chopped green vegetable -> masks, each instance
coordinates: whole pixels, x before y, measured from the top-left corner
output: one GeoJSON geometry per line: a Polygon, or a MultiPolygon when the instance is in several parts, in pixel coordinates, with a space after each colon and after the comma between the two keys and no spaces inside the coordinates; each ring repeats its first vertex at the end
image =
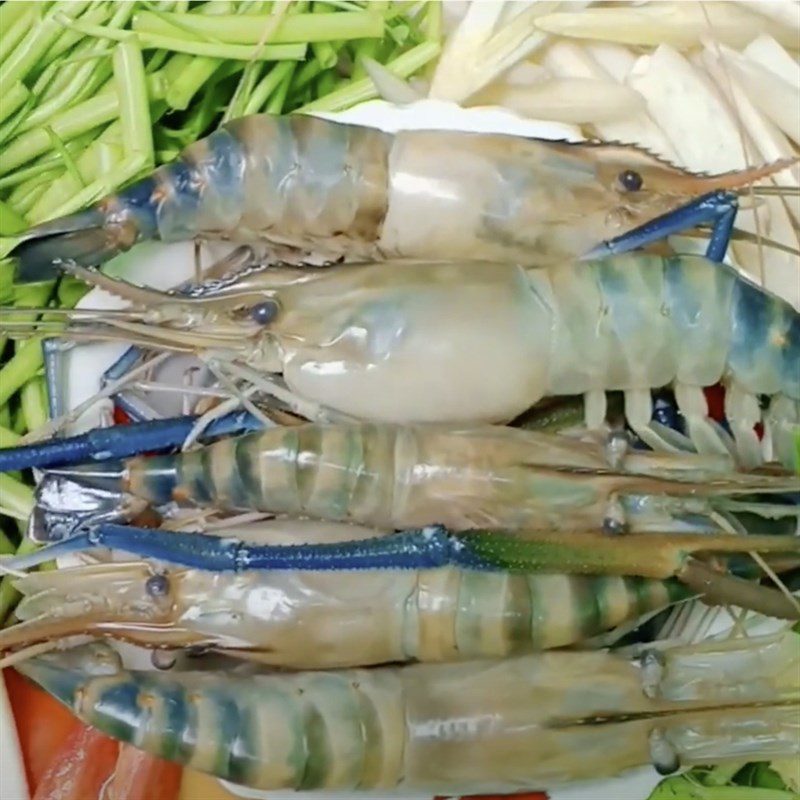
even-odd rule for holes
{"type": "MultiPolygon", "coordinates": [[[[189,14],[153,14],[149,12],[142,12],[135,17],[132,28],[145,39],[151,35],[162,38],[212,41],[211,37],[220,43],[254,45],[260,43],[263,29],[273,23],[272,15],[226,15],[204,16],[189,14]]],[[[284,15],[267,38],[273,44],[328,42],[344,39],[381,38],[384,30],[384,19],[382,14],[372,11],[355,11],[351,12],[315,13],[284,15]]]]}

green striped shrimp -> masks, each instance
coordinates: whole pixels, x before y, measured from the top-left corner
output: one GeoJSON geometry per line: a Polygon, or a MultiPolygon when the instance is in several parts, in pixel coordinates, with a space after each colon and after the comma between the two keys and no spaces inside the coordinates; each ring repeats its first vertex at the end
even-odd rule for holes
{"type": "Polygon", "coordinates": [[[81,533],[38,552],[35,561],[55,557],[52,551],[81,553],[104,546],[153,562],[102,562],[49,572],[28,574],[15,583],[25,596],[16,612],[22,622],[0,632],[0,649],[13,664],[41,643],[62,641],[76,635],[119,638],[152,648],[208,647],[281,667],[325,668],[409,661],[445,661],[506,656],[575,644],[687,598],[699,595],[707,604],[733,604],[783,618],[800,619],[800,609],[793,597],[746,579],[758,574],[740,554],[756,551],[778,571],[795,567],[800,546],[793,536],[653,534],[608,537],[591,532],[525,534],[519,538],[507,532],[473,531],[458,536],[438,526],[395,534],[339,523],[278,519],[241,525],[221,523],[210,533],[100,526],[87,540],[81,533]],[[103,539],[113,527],[114,543],[103,539]]]}
{"type": "Polygon", "coordinates": [[[302,115],[277,117],[264,114],[235,119],[185,150],[177,160],[84,211],[31,228],[14,254],[21,260],[21,276],[30,281],[52,277],[54,265],[70,258],[85,266],[97,265],[143,240],[229,239],[249,247],[256,257],[295,263],[394,257],[469,258],[504,261],[559,260],[582,255],[605,240],[622,236],[709,193],[736,191],[791,166],[796,158],[719,175],[693,174],[636,147],[596,142],[571,143],[518,136],[439,130],[409,130],[390,135],[379,130],[302,115]]]}
{"type": "MultiPolygon", "coordinates": [[[[308,424],[270,428],[178,454],[135,458],[107,468],[112,475],[121,469],[121,487],[130,494],[158,505],[174,501],[226,510],[256,510],[270,513],[349,521],[386,530],[419,527],[437,521],[452,530],[489,526],[512,530],[626,529],[636,531],[674,531],[682,515],[693,515],[688,526],[715,529],[730,524],[728,510],[745,509],[757,513],[797,515],[797,507],[752,500],[748,495],[800,491],[800,477],[788,475],[759,475],[734,472],[730,456],[668,455],[632,450],[623,431],[615,432],[604,441],[588,438],[583,440],[501,426],[396,425],[385,423],[308,424]]],[[[94,465],[87,470],[96,475],[103,465],[94,465]]]]}
{"type": "MultiPolygon", "coordinates": [[[[190,646],[214,649],[282,668],[321,669],[410,661],[437,662],[506,656],[571,645],[661,609],[693,593],[674,579],[664,581],[624,576],[594,576],[472,571],[458,567],[422,570],[374,570],[355,572],[250,571],[235,573],[176,568],[160,570],[145,562],[110,562],[30,574],[14,584],[25,595],[16,613],[21,622],[0,632],[0,651],[16,660],[15,651],[40,642],[56,642],[77,635],[124,640],[156,650],[176,650],[190,646]]],[[[297,530],[310,531],[308,523],[280,522],[281,540],[296,539],[297,530]]],[[[341,536],[352,536],[359,531],[341,525],[341,536]]],[[[337,526],[326,526],[326,540],[330,542],[337,526]]]]}
{"type": "Polygon", "coordinates": [[[341,418],[400,423],[492,424],[509,422],[546,397],[584,394],[587,428],[598,429],[605,423],[607,390],[623,391],[627,422],[652,448],[733,454],[746,467],[761,464],[766,456],[753,426],[762,421],[769,431],[775,459],[793,467],[800,420],[800,313],[784,301],[747,281],[730,267],[696,256],[659,257],[642,253],[527,268],[511,263],[470,261],[379,263],[340,265],[328,269],[268,268],[191,297],[139,288],[86,269],[72,268],[76,275],[131,302],[134,308],[107,312],[89,309],[58,311],[64,320],[31,321],[28,309],[3,309],[0,334],[62,335],[73,339],[117,340],[157,349],[197,354],[228,384],[251,387],[310,420],[341,418]],[[684,437],[654,422],[651,390],[671,385],[687,429],[684,437]],[[724,381],[730,434],[710,418],[703,387],[724,381]],[[766,396],[770,410],[762,414],[762,398],[766,396]]]}
{"type": "Polygon", "coordinates": [[[19,665],[22,672],[69,707],[85,723],[148,752],[243,785],[261,789],[401,789],[450,793],[507,792],[616,775],[631,768],[652,764],[664,774],[685,765],[800,757],[800,651],[796,633],[668,648],[634,657],[620,652],[552,652],[495,660],[290,674],[266,673],[250,665],[222,671],[142,672],[123,670],[116,655],[101,645],[37,657],[19,665]]]}

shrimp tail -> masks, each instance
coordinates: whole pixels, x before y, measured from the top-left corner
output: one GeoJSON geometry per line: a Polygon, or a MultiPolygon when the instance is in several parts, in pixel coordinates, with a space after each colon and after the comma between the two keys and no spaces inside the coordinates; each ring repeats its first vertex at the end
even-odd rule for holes
{"type": "Polygon", "coordinates": [[[100,265],[119,253],[129,249],[140,239],[140,231],[133,218],[129,216],[117,221],[106,215],[100,205],[92,208],[47,222],[32,228],[23,235],[21,243],[10,254],[17,262],[17,281],[30,282],[51,279],[62,263],[73,262],[87,267],[100,265]]]}

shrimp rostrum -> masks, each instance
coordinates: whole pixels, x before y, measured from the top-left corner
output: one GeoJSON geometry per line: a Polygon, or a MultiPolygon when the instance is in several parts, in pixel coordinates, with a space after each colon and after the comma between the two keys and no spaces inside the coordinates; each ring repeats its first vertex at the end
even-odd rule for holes
{"type": "Polygon", "coordinates": [[[343,417],[385,422],[497,423],[511,420],[547,396],[583,394],[588,428],[604,424],[606,390],[623,390],[628,423],[645,442],[657,449],[733,453],[746,467],[760,464],[765,456],[754,427],[760,420],[768,430],[776,458],[791,468],[797,460],[795,441],[800,423],[800,314],[787,303],[746,280],[733,269],[698,256],[661,257],[644,254],[628,254],[596,260],[527,268],[509,263],[451,262],[409,262],[395,269],[384,263],[338,266],[325,270],[268,268],[218,287],[206,295],[188,298],[135,287],[76,266],[74,273],[133,302],[133,309],[110,313],[61,311],[67,322],[32,322],[5,309],[0,331],[120,340],[202,356],[230,381],[249,382],[272,396],[289,397],[290,407],[310,419],[343,417]],[[652,421],[652,389],[672,385],[688,434],[684,437],[652,421]],[[722,380],[726,386],[726,412],[731,434],[709,418],[703,388],[722,380]]]}
{"type": "Polygon", "coordinates": [[[102,263],[141,240],[231,239],[254,247],[254,256],[295,262],[394,257],[473,258],[503,261],[555,261],[580,256],[609,240],[601,252],[627,250],[676,231],[674,225],[642,227],[679,209],[675,224],[684,228],[726,218],[723,249],[715,248],[713,257],[721,260],[736,202],[734,191],[792,165],[794,158],[743,171],[711,176],[689,173],[633,146],[598,143],[571,143],[505,135],[442,131],[404,131],[397,134],[305,116],[276,117],[257,115],[231,121],[207,138],[193,144],[175,161],[88,210],[32,228],[14,254],[20,259],[22,279],[45,279],[58,262],[72,259],[85,266],[102,263]]]}
{"type": "Polygon", "coordinates": [[[800,691],[797,635],[788,632],[775,637],[711,643],[647,653],[639,658],[605,652],[555,652],[490,661],[273,675],[255,669],[185,672],[139,672],[122,669],[117,655],[98,644],[68,652],[41,656],[19,665],[22,672],[66,705],[85,723],[153,754],[244,785],[264,789],[392,789],[477,792],[509,792],[583,779],[612,776],[634,767],[652,764],[664,774],[685,765],[799,756],[800,691]]]}

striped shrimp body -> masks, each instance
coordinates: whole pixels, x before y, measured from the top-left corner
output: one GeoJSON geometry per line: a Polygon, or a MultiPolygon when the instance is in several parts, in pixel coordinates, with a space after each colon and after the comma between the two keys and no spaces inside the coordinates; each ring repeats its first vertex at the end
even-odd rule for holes
{"type": "MultiPolygon", "coordinates": [[[[505,656],[573,644],[660,609],[693,593],[679,582],[627,577],[473,571],[456,566],[416,570],[371,570],[350,572],[268,571],[219,572],[174,568],[158,571],[144,562],[102,563],[29,575],[16,583],[25,596],[16,613],[23,622],[0,632],[0,651],[11,651],[32,643],[83,634],[123,639],[154,648],[175,648],[192,645],[232,652],[279,667],[318,669],[410,661],[452,661],[505,656]]],[[[374,536],[375,532],[351,526],[272,520],[239,530],[225,530],[225,535],[274,544],[339,541],[374,536]]]]}
{"type": "Polygon", "coordinates": [[[603,241],[621,236],[706,194],[735,190],[789,166],[793,160],[722,175],[697,175],[675,167],[635,147],[592,142],[575,144],[515,136],[447,131],[406,131],[395,134],[306,116],[282,117],[258,115],[231,121],[210,136],[190,146],[175,162],[86,211],[32,228],[16,252],[24,279],[43,279],[57,262],[72,258],[84,266],[100,263],[143,239],[177,240],[222,238],[256,245],[258,255],[294,261],[404,257],[555,261],[582,255],[603,241]]]}
{"type": "MultiPolygon", "coordinates": [[[[178,454],[129,459],[121,468],[123,490],[158,506],[176,501],[230,510],[250,510],[331,520],[346,520],[387,530],[424,526],[435,519],[454,531],[489,525],[510,530],[626,529],[633,531],[675,530],[682,515],[692,514],[692,525],[725,523],[727,506],[738,507],[748,495],[800,491],[800,477],[734,473],[730,457],[697,455],[669,456],[630,450],[624,434],[612,434],[604,444],[500,426],[469,428],[440,425],[397,425],[385,423],[308,424],[267,429],[178,454]]],[[[749,511],[777,513],[776,506],[750,501],[749,511]]],[[[780,510],[797,516],[796,507],[786,505],[780,510]]],[[[102,469],[96,464],[87,471],[96,474],[102,469]]]]}
{"type": "Polygon", "coordinates": [[[496,423],[510,421],[546,396],[584,394],[588,427],[597,429],[605,418],[605,390],[623,390],[627,420],[640,437],[656,448],[735,453],[748,466],[762,461],[762,447],[752,427],[762,419],[760,396],[771,398],[763,421],[769,426],[776,457],[791,467],[796,461],[795,436],[800,424],[800,314],[784,301],[751,284],[731,268],[697,256],[660,257],[640,253],[527,269],[511,264],[466,262],[411,262],[395,269],[385,264],[343,265],[325,270],[265,269],[201,297],[187,298],[141,289],[77,267],[79,276],[128,299],[140,308],[112,315],[63,312],[70,323],[32,323],[6,308],[0,332],[55,332],[79,338],[106,338],[201,354],[231,380],[248,381],[275,396],[275,376],[281,375],[294,409],[310,419],[333,415],[388,422],[496,423]],[[688,439],[652,422],[651,389],[671,385],[687,425],[688,439]],[[709,419],[702,387],[726,382],[726,412],[735,440],[709,419]]]}
{"type": "Polygon", "coordinates": [[[787,633],[775,638],[758,638],[666,650],[640,662],[606,652],[559,652],[449,665],[422,665],[286,675],[247,671],[160,673],[123,670],[112,653],[98,646],[33,659],[19,666],[26,675],[71,708],[80,719],[106,733],[156,755],[244,785],[262,789],[392,789],[471,792],[512,791],[609,776],[652,763],[664,774],[689,764],[798,757],[800,696],[797,635],[787,633]]]}

